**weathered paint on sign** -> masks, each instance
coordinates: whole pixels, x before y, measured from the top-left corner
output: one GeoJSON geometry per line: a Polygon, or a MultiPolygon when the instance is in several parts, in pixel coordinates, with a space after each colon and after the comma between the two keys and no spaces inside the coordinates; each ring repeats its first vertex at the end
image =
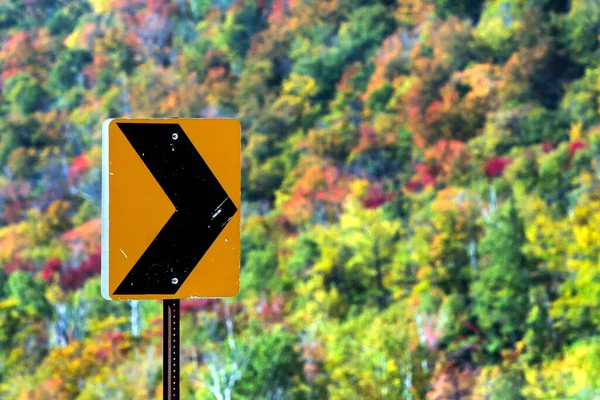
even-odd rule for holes
{"type": "Polygon", "coordinates": [[[139,299],[179,299],[193,297],[234,297],[239,290],[241,173],[240,168],[240,123],[234,119],[110,119],[103,123],[102,294],[105,298],[116,300],[139,299]]]}

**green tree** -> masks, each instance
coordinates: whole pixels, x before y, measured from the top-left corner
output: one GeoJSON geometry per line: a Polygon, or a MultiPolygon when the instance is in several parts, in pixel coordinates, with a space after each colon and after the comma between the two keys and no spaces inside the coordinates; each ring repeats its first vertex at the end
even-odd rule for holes
{"type": "Polygon", "coordinates": [[[29,73],[25,72],[21,72],[7,79],[4,89],[6,98],[10,101],[15,110],[24,115],[28,114],[41,108],[44,103],[44,98],[46,94],[39,80],[29,73]]]}
{"type": "Polygon", "coordinates": [[[76,49],[74,50],[67,50],[61,53],[60,54],[50,73],[48,80],[48,88],[52,93],[61,94],[65,92],[78,83],[80,74],[85,65],[92,61],[92,55],[88,50],[80,49],[76,49]]]}
{"type": "Polygon", "coordinates": [[[525,240],[523,222],[518,213],[514,200],[510,200],[507,204],[497,211],[491,218],[486,227],[486,236],[482,239],[480,249],[482,262],[481,269],[472,285],[471,296],[473,304],[473,312],[485,338],[486,350],[493,356],[497,356],[500,350],[513,347],[523,337],[528,310],[530,306],[528,294],[531,283],[530,277],[531,267],[522,250],[525,240]]]}

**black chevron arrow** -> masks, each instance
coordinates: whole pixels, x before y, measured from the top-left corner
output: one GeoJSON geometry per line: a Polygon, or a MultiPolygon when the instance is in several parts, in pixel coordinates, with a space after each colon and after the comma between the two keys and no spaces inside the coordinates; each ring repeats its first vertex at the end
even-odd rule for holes
{"type": "MultiPolygon", "coordinates": [[[[236,212],[237,208],[227,194],[179,124],[165,123],[116,123],[175,207],[175,211],[115,291],[114,295],[159,294],[174,295],[236,212]]],[[[206,134],[217,134],[211,131],[206,134]]]]}

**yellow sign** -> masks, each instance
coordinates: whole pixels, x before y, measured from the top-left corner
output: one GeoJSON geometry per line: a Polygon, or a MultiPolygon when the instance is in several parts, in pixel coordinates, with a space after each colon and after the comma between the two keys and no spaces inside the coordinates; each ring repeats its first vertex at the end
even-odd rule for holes
{"type": "Polygon", "coordinates": [[[168,119],[109,119],[103,123],[102,264],[102,296],[110,300],[149,299],[180,299],[194,297],[218,298],[235,296],[239,289],[241,195],[240,124],[236,119],[168,119]]]}

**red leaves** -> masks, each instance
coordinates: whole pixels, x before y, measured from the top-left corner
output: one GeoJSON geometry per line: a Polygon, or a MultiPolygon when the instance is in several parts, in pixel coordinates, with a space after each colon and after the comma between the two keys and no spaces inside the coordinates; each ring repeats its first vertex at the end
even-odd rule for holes
{"type": "Polygon", "coordinates": [[[124,333],[119,331],[115,332],[112,332],[110,336],[109,335],[109,340],[113,345],[118,343],[122,341],[125,337],[124,333]]]}
{"type": "Polygon", "coordinates": [[[130,345],[127,341],[128,337],[124,332],[118,331],[104,331],[98,343],[98,348],[92,352],[95,357],[105,363],[116,356],[121,357],[125,356],[130,345]]]}
{"type": "Polygon", "coordinates": [[[510,164],[510,159],[503,157],[495,157],[485,163],[484,168],[485,175],[489,178],[494,178],[498,177],[502,175],[506,167],[510,164]]]}
{"type": "Polygon", "coordinates": [[[584,143],[579,140],[575,140],[569,144],[569,157],[572,158],[575,156],[578,151],[587,147],[584,143]]]}
{"type": "Polygon", "coordinates": [[[424,189],[425,185],[420,179],[410,179],[405,185],[405,189],[410,192],[412,193],[416,193],[421,191],[424,189]]]}
{"type": "Polygon", "coordinates": [[[44,281],[48,281],[56,274],[62,269],[62,263],[59,259],[53,258],[48,260],[47,260],[44,266],[40,272],[41,276],[44,281]]]}
{"type": "Polygon", "coordinates": [[[90,164],[89,160],[84,155],[80,155],[74,159],[73,163],[69,166],[68,171],[68,175],[69,181],[73,182],[79,179],[89,170],[90,164]]]}
{"type": "Polygon", "coordinates": [[[429,185],[435,185],[436,179],[440,172],[440,168],[434,164],[425,165],[427,164],[416,164],[414,167],[416,172],[416,176],[410,180],[405,184],[405,189],[410,192],[414,193],[419,192],[429,185]]]}
{"type": "Polygon", "coordinates": [[[101,257],[99,252],[90,255],[87,259],[76,267],[63,268],[61,272],[60,283],[63,289],[68,290],[76,290],[82,287],[89,278],[96,276],[100,273],[101,265],[101,257]]]}
{"type": "Polygon", "coordinates": [[[363,207],[369,209],[373,209],[377,208],[386,203],[393,200],[395,196],[394,193],[390,193],[386,192],[379,186],[371,186],[366,196],[362,201],[363,207]]]}
{"type": "Polygon", "coordinates": [[[180,302],[180,309],[181,313],[197,313],[203,311],[212,310],[215,306],[217,304],[217,300],[213,299],[187,299],[180,302]]]}
{"type": "Polygon", "coordinates": [[[259,316],[263,321],[276,322],[282,321],[284,317],[284,312],[285,300],[283,296],[278,295],[274,297],[270,300],[265,298],[260,300],[258,306],[258,310],[259,316]]]}
{"type": "Polygon", "coordinates": [[[4,265],[4,271],[7,275],[12,273],[16,271],[27,272],[31,272],[35,271],[35,267],[31,261],[25,260],[15,255],[11,260],[4,265]]]}
{"type": "Polygon", "coordinates": [[[272,5],[270,13],[268,19],[271,24],[275,24],[283,22],[283,20],[288,9],[288,5],[286,0],[275,0],[272,5]]]}

